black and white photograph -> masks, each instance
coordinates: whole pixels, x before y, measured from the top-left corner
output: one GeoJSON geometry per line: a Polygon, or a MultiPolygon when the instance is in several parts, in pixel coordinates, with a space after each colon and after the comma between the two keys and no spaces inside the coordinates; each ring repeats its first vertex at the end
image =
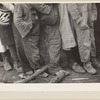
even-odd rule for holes
{"type": "Polygon", "coordinates": [[[0,83],[6,84],[28,83],[32,84],[41,83],[100,83],[100,3],[0,3],[0,83]]]}

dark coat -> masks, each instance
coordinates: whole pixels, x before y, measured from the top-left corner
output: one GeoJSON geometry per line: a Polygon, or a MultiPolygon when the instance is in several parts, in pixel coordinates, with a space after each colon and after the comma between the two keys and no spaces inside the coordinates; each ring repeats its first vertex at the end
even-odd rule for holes
{"type": "Polygon", "coordinates": [[[6,46],[14,44],[14,38],[12,28],[11,26],[1,26],[0,24],[0,33],[1,43],[6,46]]]}
{"type": "Polygon", "coordinates": [[[11,26],[12,22],[11,24],[12,18],[12,13],[4,7],[5,6],[0,5],[0,33],[1,43],[6,46],[9,45],[15,44],[14,43],[14,38],[12,28],[12,24],[11,26]],[[10,13],[7,13],[8,12],[10,13]],[[8,25],[8,23],[9,23],[9,24],[8,25]]]}

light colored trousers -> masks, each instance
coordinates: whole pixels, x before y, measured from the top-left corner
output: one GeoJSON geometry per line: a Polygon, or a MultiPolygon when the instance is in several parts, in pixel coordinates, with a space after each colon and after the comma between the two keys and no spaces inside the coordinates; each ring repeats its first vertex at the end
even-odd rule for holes
{"type": "Polygon", "coordinates": [[[79,25],[77,25],[77,24],[74,20],[74,26],[76,34],[78,45],[80,57],[82,62],[85,62],[90,61],[91,57],[95,57],[96,55],[95,39],[94,36],[94,28],[92,27],[90,27],[84,30],[80,29],[79,25]]]}

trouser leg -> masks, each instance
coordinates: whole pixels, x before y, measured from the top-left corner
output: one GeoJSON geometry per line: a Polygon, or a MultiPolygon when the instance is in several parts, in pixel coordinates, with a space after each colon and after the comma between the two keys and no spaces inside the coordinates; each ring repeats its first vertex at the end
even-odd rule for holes
{"type": "Polygon", "coordinates": [[[50,61],[49,63],[52,65],[49,67],[49,72],[51,73],[55,73],[60,70],[62,69],[59,64],[60,56],[61,51],[60,53],[61,47],[61,38],[58,25],[57,24],[52,26],[47,26],[45,27],[45,31],[44,31],[47,38],[48,46],[48,50],[50,61]]]}
{"type": "Polygon", "coordinates": [[[16,50],[17,52],[18,58],[20,62],[24,72],[30,71],[31,69],[31,68],[27,59],[25,53],[23,46],[22,40],[21,36],[18,31],[13,22],[13,30],[15,42],[16,46],[16,50]]]}
{"type": "Polygon", "coordinates": [[[39,33],[38,33],[34,35],[29,35],[31,34],[27,35],[24,39],[23,37],[23,44],[26,56],[32,69],[36,70],[40,68],[39,59],[40,59],[39,54],[39,49],[38,45],[39,41],[39,33]]]}
{"type": "Polygon", "coordinates": [[[44,65],[49,61],[47,61],[49,58],[46,59],[46,49],[47,51],[46,46],[46,41],[45,43],[46,39],[45,41],[45,35],[43,29],[43,27],[41,27],[40,36],[39,45],[40,51],[39,49],[40,54],[39,52],[40,56],[40,61],[41,65],[45,66],[44,65]]]}
{"type": "Polygon", "coordinates": [[[95,41],[94,32],[94,28],[92,28],[94,27],[90,28],[90,32],[91,42],[91,57],[96,57],[96,50],[95,41]]]}
{"type": "Polygon", "coordinates": [[[58,63],[60,58],[61,42],[61,37],[59,31],[59,29],[57,25],[53,26],[48,26],[47,27],[46,26],[47,30],[45,34],[47,35],[46,38],[47,36],[48,46],[48,50],[50,58],[50,63],[58,63]]]}
{"type": "Polygon", "coordinates": [[[8,45],[9,50],[12,58],[13,58],[13,61],[18,61],[18,58],[15,45],[8,45]]]}
{"type": "Polygon", "coordinates": [[[94,33],[95,37],[95,39],[96,51],[96,55],[99,56],[100,56],[100,31],[99,31],[95,29],[94,30],[95,35],[94,33]]]}
{"type": "Polygon", "coordinates": [[[91,41],[90,30],[89,29],[81,30],[80,28],[76,23],[75,21],[74,23],[74,27],[76,32],[77,38],[78,46],[80,57],[82,62],[86,62],[90,61],[91,45],[91,41]]]}

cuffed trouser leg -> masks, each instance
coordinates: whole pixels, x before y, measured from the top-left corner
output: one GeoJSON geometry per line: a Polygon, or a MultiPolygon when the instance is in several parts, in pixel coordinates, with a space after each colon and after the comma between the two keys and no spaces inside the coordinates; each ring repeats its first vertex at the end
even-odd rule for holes
{"type": "Polygon", "coordinates": [[[50,64],[54,64],[51,66],[50,66],[49,70],[54,73],[62,69],[59,65],[60,54],[61,52],[60,53],[61,47],[61,38],[58,25],[56,23],[56,25],[43,27],[45,28],[45,34],[47,38],[48,46],[48,51],[50,60],[50,64]]]}
{"type": "Polygon", "coordinates": [[[60,56],[61,44],[61,37],[59,31],[58,25],[53,25],[55,26],[46,26],[45,29],[46,27],[45,31],[46,29],[45,34],[47,38],[48,46],[48,50],[50,58],[50,63],[58,63],[59,61],[60,56]]]}
{"type": "Polygon", "coordinates": [[[91,47],[91,38],[90,34],[91,34],[89,29],[81,30],[80,28],[76,23],[75,21],[74,23],[74,27],[76,32],[78,45],[80,57],[82,62],[85,62],[90,61],[91,47]]]}

